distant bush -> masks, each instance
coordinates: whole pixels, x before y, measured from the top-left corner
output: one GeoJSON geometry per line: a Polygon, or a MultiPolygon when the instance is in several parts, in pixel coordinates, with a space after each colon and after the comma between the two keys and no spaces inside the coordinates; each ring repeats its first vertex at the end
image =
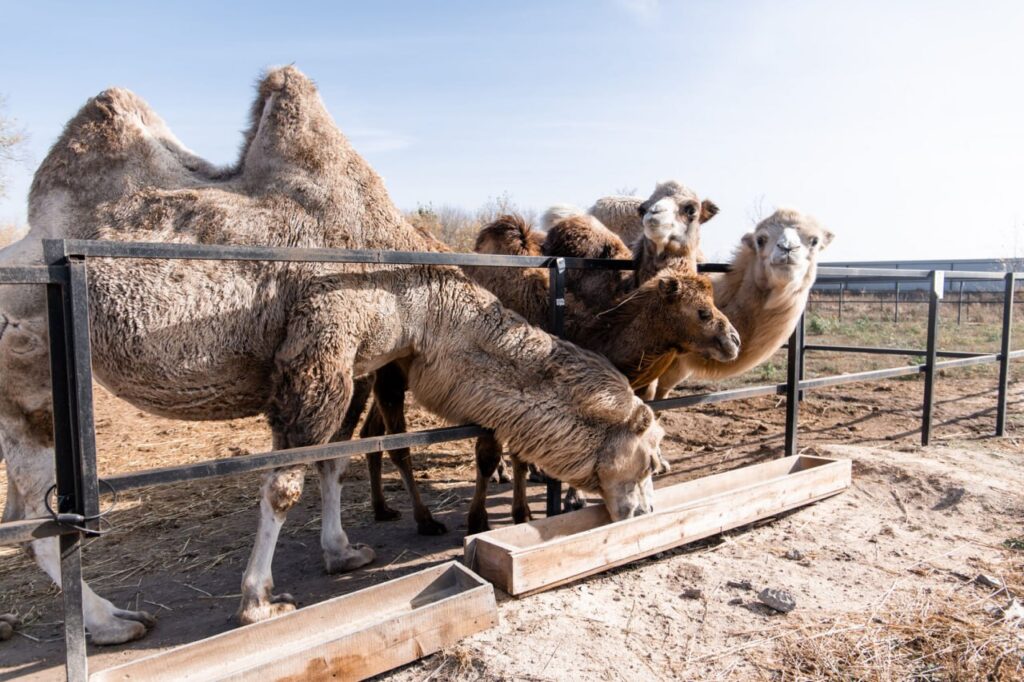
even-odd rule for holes
{"type": "Polygon", "coordinates": [[[475,211],[447,204],[436,207],[432,204],[421,205],[414,211],[406,212],[406,218],[418,228],[428,231],[455,251],[472,252],[478,234],[481,228],[501,215],[509,213],[519,213],[530,223],[534,223],[537,215],[535,210],[519,208],[507,193],[497,197],[491,198],[475,211]]]}
{"type": "Polygon", "coordinates": [[[0,247],[6,246],[18,240],[26,234],[27,228],[13,224],[7,224],[5,225],[0,225],[0,247]]]}

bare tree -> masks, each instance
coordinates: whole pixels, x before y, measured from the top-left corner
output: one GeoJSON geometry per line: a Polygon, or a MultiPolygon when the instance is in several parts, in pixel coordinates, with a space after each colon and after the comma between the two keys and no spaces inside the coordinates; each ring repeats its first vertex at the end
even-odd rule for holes
{"type": "Polygon", "coordinates": [[[6,99],[0,95],[0,197],[5,196],[7,182],[3,173],[5,166],[9,163],[22,160],[26,135],[18,126],[15,120],[6,114],[6,99]]]}

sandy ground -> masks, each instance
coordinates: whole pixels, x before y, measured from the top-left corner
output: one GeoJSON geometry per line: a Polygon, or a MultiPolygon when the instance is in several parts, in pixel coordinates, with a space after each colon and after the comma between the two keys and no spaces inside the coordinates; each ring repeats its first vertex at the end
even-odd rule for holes
{"type": "MultiPolygon", "coordinates": [[[[917,378],[813,392],[802,405],[801,450],[853,458],[855,485],[846,493],[780,518],[520,601],[499,595],[500,626],[391,674],[394,679],[669,679],[673,678],[782,679],[794,670],[793,650],[805,640],[826,644],[836,639],[837,623],[860,618],[862,628],[910,606],[955,604],[961,617],[986,628],[984,607],[999,600],[968,580],[979,572],[1019,576],[1024,553],[1002,547],[1005,540],[1022,535],[1024,475],[1024,382],[1012,384],[1009,438],[992,438],[995,378],[988,370],[939,379],[935,447],[918,447],[921,383],[917,378]],[[796,612],[774,616],[754,603],[755,592],[765,586],[787,589],[797,598],[796,612]],[[749,580],[755,591],[727,587],[729,581],[749,580]],[[702,592],[695,600],[679,596],[690,587],[702,592]],[[788,550],[800,551],[803,561],[783,558],[788,550]]],[[[85,552],[86,574],[96,589],[119,605],[148,609],[160,620],[147,639],[120,647],[90,647],[93,670],[232,628],[240,576],[255,529],[256,475],[143,491],[119,502],[115,533],[91,544],[85,552]]],[[[438,539],[418,536],[396,473],[389,470],[386,486],[393,505],[405,512],[401,521],[373,523],[362,460],[352,461],[343,516],[351,540],[373,544],[379,555],[372,567],[342,576],[324,575],[318,546],[319,506],[314,478],[283,532],[274,563],[276,585],[308,605],[460,555],[472,477],[471,442],[438,445],[418,453],[417,469],[425,499],[451,531],[438,539]]],[[[123,471],[263,450],[270,437],[261,419],[199,424],[153,418],[97,390],[101,472],[123,471]]],[[[675,467],[668,484],[780,455],[784,417],[781,399],[762,398],[664,414],[665,448],[675,467]]],[[[18,550],[0,547],[0,612],[16,611],[27,623],[16,637],[0,644],[0,679],[60,679],[62,654],[59,599],[43,574],[18,550]]],[[[509,485],[494,486],[492,524],[508,523],[509,485]]],[[[435,418],[413,409],[409,428],[437,426],[435,418]]],[[[543,488],[531,488],[535,513],[543,512],[543,488]]]]}

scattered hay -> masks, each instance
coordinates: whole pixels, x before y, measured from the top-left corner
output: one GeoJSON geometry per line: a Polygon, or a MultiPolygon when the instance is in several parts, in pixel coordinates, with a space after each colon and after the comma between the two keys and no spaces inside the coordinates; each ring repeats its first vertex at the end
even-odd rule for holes
{"type": "MultiPolygon", "coordinates": [[[[1024,628],[992,617],[982,606],[1006,603],[1007,593],[988,595],[959,586],[956,590],[940,595],[926,589],[907,594],[899,604],[894,604],[866,619],[864,614],[845,614],[829,623],[803,622],[779,636],[771,649],[758,652],[751,663],[777,680],[938,681],[986,680],[999,682],[1024,679],[1024,628]]],[[[1021,575],[1017,573],[1016,580],[1006,582],[1019,584],[1021,575]]]]}

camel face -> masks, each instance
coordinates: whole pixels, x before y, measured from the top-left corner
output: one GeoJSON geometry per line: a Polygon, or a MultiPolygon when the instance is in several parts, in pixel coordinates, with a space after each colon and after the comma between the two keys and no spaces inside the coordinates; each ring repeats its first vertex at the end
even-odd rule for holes
{"type": "Polygon", "coordinates": [[[756,227],[755,231],[744,236],[743,244],[757,253],[760,283],[766,288],[784,287],[803,282],[812,271],[817,262],[818,255],[833,240],[833,234],[810,217],[790,209],[780,209],[764,220],[756,227]]]}
{"type": "Polygon", "coordinates": [[[707,358],[723,362],[730,362],[738,356],[741,342],[739,334],[723,313],[715,306],[711,281],[705,276],[686,273],[664,272],[656,278],[657,290],[662,302],[663,319],[672,326],[671,337],[677,340],[674,349],[679,352],[696,352],[707,358]]]}
{"type": "Polygon", "coordinates": [[[655,246],[657,254],[667,253],[674,256],[685,256],[696,253],[699,248],[700,225],[713,217],[718,211],[717,205],[707,200],[702,202],[692,190],[675,181],[669,181],[657,185],[651,197],[637,208],[643,224],[644,234],[655,246]]]}
{"type": "Polygon", "coordinates": [[[634,398],[635,408],[630,427],[635,434],[624,443],[619,444],[620,453],[609,462],[599,467],[598,474],[601,496],[613,522],[652,512],[654,499],[653,474],[669,470],[661,453],[660,444],[664,436],[664,430],[654,417],[653,411],[638,398],[634,398]]]}

